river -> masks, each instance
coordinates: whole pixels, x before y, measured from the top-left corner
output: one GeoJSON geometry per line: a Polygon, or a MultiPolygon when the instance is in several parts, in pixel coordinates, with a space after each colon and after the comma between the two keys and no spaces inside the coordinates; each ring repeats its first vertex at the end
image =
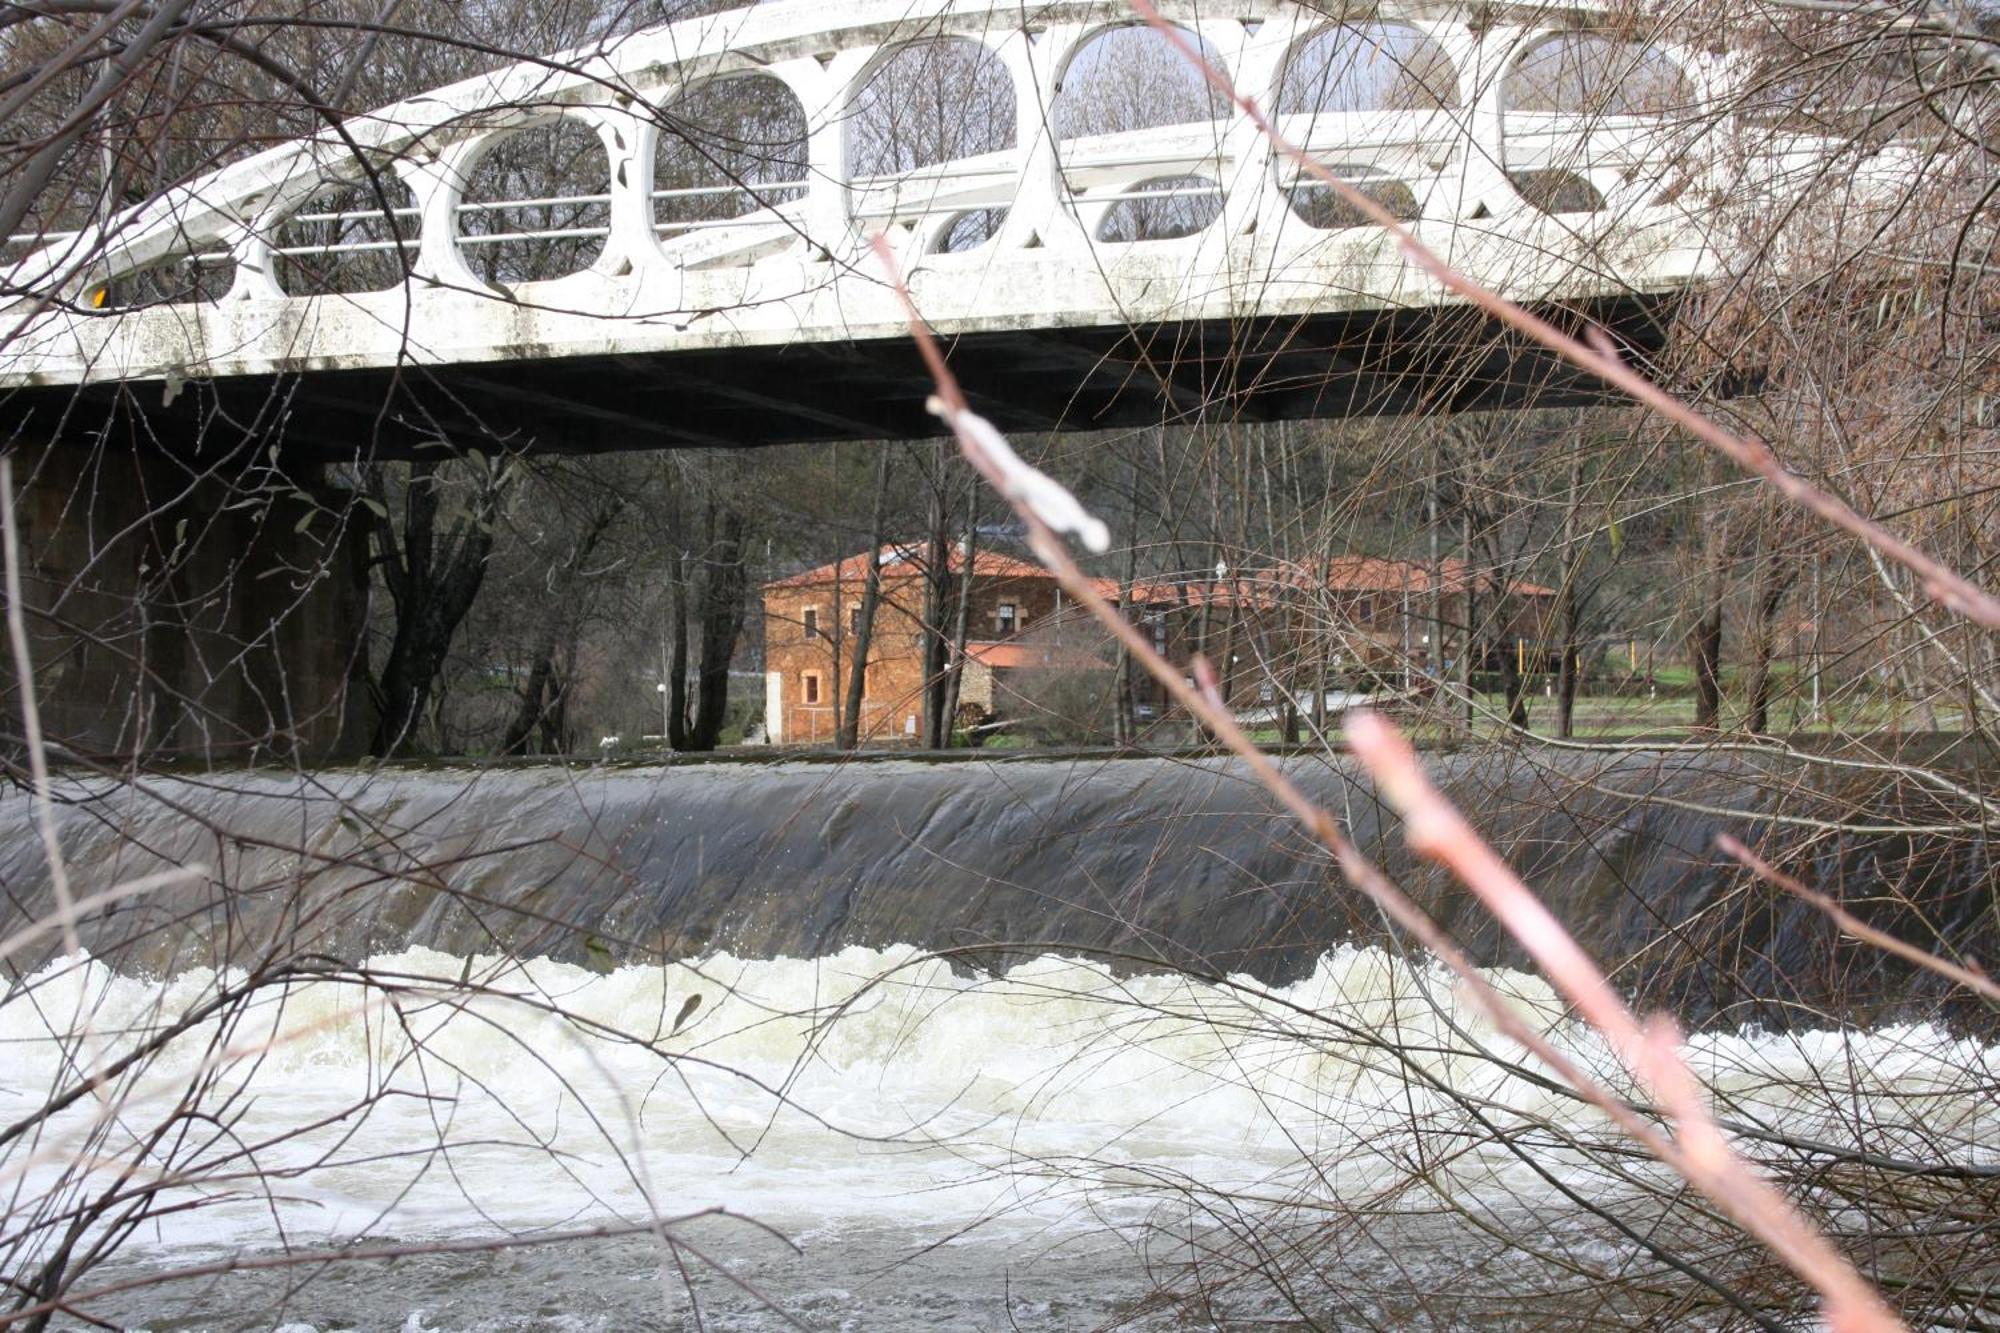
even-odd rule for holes
{"type": "MultiPolygon", "coordinates": [[[[34,1126],[0,1152],[10,1273],[117,1232],[120,1244],[66,1289],[94,1318],[149,1329],[970,1329],[1717,1326],[1754,1317],[1794,1327],[1806,1308],[1760,1260],[1465,1007],[1450,979],[1368,937],[1250,948],[1276,885],[1297,884],[1310,861],[1245,863],[1274,840],[1270,814],[1223,768],[1005,769],[1016,807],[977,839],[950,831],[993,778],[908,764],[868,792],[830,788],[824,767],[765,773],[754,841],[721,815],[757,772],[374,776],[336,800],[269,782],[187,786],[156,802],[70,806],[65,843],[92,879],[218,848],[213,829],[176,845],[194,808],[247,843],[231,871],[258,891],[225,909],[179,891],[86,932],[101,957],[44,956],[0,1004],[0,1123],[34,1126]],[[1035,821],[1070,857],[1069,877],[1031,883],[993,850],[1035,821]],[[352,852],[394,844],[398,858],[466,868],[451,904],[352,852]],[[159,1285],[166,1274],[358,1247],[410,1250],[398,1260],[242,1268],[159,1285]],[[1058,884],[1066,907],[1041,923],[1070,946],[1028,947],[1007,916],[1058,884]],[[1229,952],[1229,965],[1180,974],[1131,963],[1144,944],[1229,952]],[[669,962],[638,958],[631,943],[671,918],[676,903],[689,941],[669,962]],[[340,848],[338,874],[279,873],[300,845],[340,848]],[[82,1070],[100,1086],[50,1117],[35,1111],[82,1070]],[[921,861],[935,877],[928,925],[908,879],[921,861]],[[130,1068],[120,1056],[172,1026],[179,1035],[130,1068]],[[803,792],[876,818],[839,826],[803,792]],[[975,940],[1000,947],[943,960],[926,951],[975,940]],[[143,1194],[148,1216],[119,1233],[119,1210],[143,1194]],[[923,938],[856,943],[866,924],[923,938]],[[470,1249],[505,1237],[547,1242],[498,1252],[470,1249]],[[619,880],[591,837],[625,853],[619,880]],[[701,898],[739,903],[697,921],[701,898]]],[[[1965,1025],[1881,1014],[1863,1024],[1707,1022],[1691,1039],[1691,1058],[1743,1148],[1838,1219],[1880,1169],[1974,1206],[2000,1174],[2000,1049],[1965,1025]]],[[[1595,1035],[1575,1028],[1539,980],[1494,961],[1488,974],[1584,1065],[1625,1087],[1595,1035]]],[[[1991,1243],[1952,1242],[1985,1272],[1991,1243]]]]}

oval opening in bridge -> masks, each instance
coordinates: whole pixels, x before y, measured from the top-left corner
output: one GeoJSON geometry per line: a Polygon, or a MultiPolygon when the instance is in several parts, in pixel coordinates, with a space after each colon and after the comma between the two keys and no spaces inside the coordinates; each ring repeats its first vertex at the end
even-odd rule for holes
{"type": "Polygon", "coordinates": [[[382,170],[372,180],[328,186],[280,222],[272,234],[276,282],[290,295],[350,294],[386,290],[402,285],[417,251],[420,222],[409,191],[392,171],[382,170]]]}
{"type": "Polygon", "coordinates": [[[1695,101],[1691,84],[1682,68],[1657,47],[1586,32],[1553,35],[1528,48],[1507,72],[1502,85],[1504,165],[1513,188],[1530,207],[1547,214],[1577,214],[1601,211],[1606,203],[1597,183],[1617,174],[1630,181],[1635,170],[1651,171],[1674,157],[1675,149],[1658,141],[1659,128],[1670,117],[1686,113],[1695,101]]]}
{"type": "Polygon", "coordinates": [[[1148,179],[1118,193],[1122,196],[1106,214],[1096,233],[1100,241],[1132,243],[1168,240],[1194,235],[1207,227],[1221,214],[1222,193],[1217,181],[1201,176],[1177,176],[1148,179]]]}
{"type": "MultiPolygon", "coordinates": [[[[856,178],[888,177],[1008,149],[1015,143],[1015,96],[1012,81],[1003,65],[990,51],[968,40],[938,39],[903,45],[876,67],[848,110],[850,170],[856,178]]],[[[918,199],[897,195],[894,202],[873,201],[876,210],[886,208],[890,216],[873,219],[884,224],[905,211],[932,208],[940,197],[988,185],[1004,193],[1012,186],[1013,165],[999,164],[979,174],[925,184],[918,199]]],[[[865,214],[872,204],[864,200],[860,206],[865,214]]]]}
{"type": "MultiPolygon", "coordinates": [[[[1298,43],[1286,59],[1275,102],[1279,116],[1313,116],[1382,111],[1422,111],[1457,108],[1460,103],[1456,70],[1442,46],[1425,32],[1406,24],[1369,21],[1323,27],[1298,43]]],[[[1287,127],[1287,134],[1305,147],[1341,147],[1337,142],[1320,143],[1321,138],[1338,132],[1336,126],[1287,127]]]]}
{"type": "MultiPolygon", "coordinates": [[[[1343,230],[1378,225],[1367,214],[1331,186],[1311,176],[1302,175],[1287,191],[1292,212],[1305,224],[1321,230],[1343,230]]],[[[1336,163],[1327,165],[1332,174],[1403,221],[1413,221],[1421,215],[1417,197],[1407,184],[1383,171],[1363,165],[1336,163]]]]}
{"type": "Polygon", "coordinates": [[[598,134],[583,124],[567,119],[504,134],[478,159],[456,219],[459,249],[471,271],[484,282],[513,284],[558,278],[588,268],[603,251],[609,220],[609,162],[598,134]]]}
{"type": "Polygon", "coordinates": [[[1592,117],[1609,116],[1663,116],[1689,110],[1695,101],[1691,84],[1680,66],[1658,48],[1590,33],[1555,35],[1536,44],[1520,57],[1506,76],[1502,90],[1503,108],[1510,112],[1592,117]]]}
{"type": "Polygon", "coordinates": [[[126,311],[160,305],[192,304],[219,300],[229,292],[235,282],[235,260],[218,241],[210,241],[137,270],[121,274],[111,282],[91,287],[81,298],[86,312],[126,311]]]}
{"type": "MultiPolygon", "coordinates": [[[[1163,33],[1143,25],[1125,25],[1101,31],[1078,47],[1063,72],[1050,110],[1067,188],[1082,200],[1130,190],[1139,182],[1178,170],[1212,167],[1220,142],[1218,121],[1228,116],[1228,103],[1174,47],[1163,33]]],[[[1218,52],[1190,31],[1177,31],[1219,70],[1224,67],[1218,52]]]]}
{"type": "Polygon", "coordinates": [[[698,235],[713,224],[782,206],[804,197],[808,173],[806,116],[796,96],[781,81],[759,74],[713,79],[685,93],[662,110],[653,186],[654,223],[664,243],[698,235]]]}
{"type": "Polygon", "coordinates": [[[980,209],[958,214],[942,229],[931,248],[932,253],[962,253],[976,249],[990,241],[999,232],[1007,213],[1007,209],[980,209]]]}
{"type": "MultiPolygon", "coordinates": [[[[0,272],[38,255],[37,273],[57,273],[67,271],[74,265],[85,265],[99,250],[94,233],[76,230],[89,214],[77,210],[58,208],[53,211],[53,220],[40,209],[31,209],[18,226],[18,230],[0,242],[0,272]]],[[[85,312],[104,308],[96,303],[105,290],[101,285],[91,287],[77,303],[85,312]]]]}
{"type": "Polygon", "coordinates": [[[1587,213],[1601,211],[1605,205],[1604,197],[1585,177],[1575,172],[1558,169],[1509,171],[1508,179],[1529,206],[1544,213],[1553,214],[1587,213]]]}

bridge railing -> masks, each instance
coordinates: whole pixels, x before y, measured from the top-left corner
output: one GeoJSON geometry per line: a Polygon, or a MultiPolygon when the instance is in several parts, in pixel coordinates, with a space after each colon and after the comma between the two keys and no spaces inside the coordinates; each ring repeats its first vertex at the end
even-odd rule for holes
{"type": "MultiPolygon", "coordinates": [[[[53,302],[51,346],[128,336],[91,330],[89,316],[156,304],[198,304],[221,325],[211,340],[175,313],[134,343],[150,359],[177,341],[241,345],[267,302],[368,299],[409,285],[567,312],[639,310],[628,284],[647,284],[644,311],[678,300],[703,309],[730,298],[722,278],[740,269],[762,299],[797,299],[864,268],[865,235],[885,231],[914,278],[968,254],[1028,266],[1102,250],[1075,271],[1105,284],[1163,257],[1237,266],[1250,254],[1271,274],[1380,252],[1364,217],[1277,152],[1240,113],[1128,132],[1070,133],[1055,104],[1077,88],[1079,52],[1131,19],[1121,0],[1066,0],[1033,29],[957,0],[858,0],[818,32],[805,6],[769,5],[676,25],[553,74],[547,64],[484,76],[350,123],[356,144],[312,140],[237,163],[102,229],[10,238],[10,287],[53,302]],[[1013,94],[1006,146],[909,170],[865,172],[853,121],[888,61],[920,43],[951,43],[1000,71],[1013,94]],[[759,133],[798,139],[674,148],[709,89],[736,79],[769,85],[759,133]],[[520,136],[567,136],[564,178],[536,179],[520,136]]],[[[1627,226],[1681,226],[1693,251],[1710,218],[1675,203],[1693,178],[1720,190],[1776,190],[1827,147],[1751,142],[1774,166],[1717,165],[1729,121],[1711,113],[1729,77],[1727,58],[1681,49],[1637,62],[1682,71],[1685,102],[1642,113],[1616,101],[1565,109],[1561,98],[1513,99],[1509,74],[1564,37],[1560,17],[1526,6],[1377,8],[1424,58],[1425,106],[1295,96],[1301,58],[1334,58],[1326,37],[1344,26],[1285,0],[1236,0],[1219,14],[1188,0],[1161,2],[1237,80],[1277,112],[1283,134],[1407,221],[1515,243],[1524,280],[1545,288],[1566,262],[1606,282],[1596,242],[1627,226]]],[[[67,355],[71,373],[89,374],[103,359],[86,347],[67,355]]]]}

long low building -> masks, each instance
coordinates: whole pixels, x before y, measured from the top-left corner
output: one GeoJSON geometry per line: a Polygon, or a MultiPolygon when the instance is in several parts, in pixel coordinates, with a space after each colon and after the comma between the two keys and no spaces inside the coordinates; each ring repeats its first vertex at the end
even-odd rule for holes
{"type": "MultiPolygon", "coordinates": [[[[1111,642],[1042,567],[995,549],[973,551],[951,545],[935,581],[927,544],[893,543],[766,583],[763,592],[766,734],[773,743],[819,745],[836,740],[863,620],[870,564],[879,571],[878,605],[869,633],[857,732],[862,743],[921,742],[926,682],[957,667],[957,726],[976,726],[1006,719],[1088,734],[1091,719],[1115,703],[1117,654],[1111,642]],[[967,596],[962,653],[958,642],[959,596],[967,596]]],[[[1448,643],[1463,643],[1468,590],[1473,597],[1474,649],[1480,662],[1539,640],[1552,589],[1520,580],[1502,581],[1448,559],[1436,565],[1361,555],[1344,555],[1317,562],[1272,565],[1253,570],[1146,576],[1127,587],[1112,579],[1096,579],[1098,595],[1125,606],[1168,659],[1185,663],[1198,651],[1216,663],[1233,703],[1251,709],[1326,688],[1329,682],[1446,665],[1431,641],[1441,623],[1448,643]]],[[[1135,669],[1126,688],[1140,718],[1163,721],[1171,711],[1157,682],[1135,669]]]]}

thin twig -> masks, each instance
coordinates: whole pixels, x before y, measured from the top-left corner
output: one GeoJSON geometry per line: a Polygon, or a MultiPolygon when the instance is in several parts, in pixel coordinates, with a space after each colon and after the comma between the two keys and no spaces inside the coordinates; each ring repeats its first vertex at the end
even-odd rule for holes
{"type": "Polygon", "coordinates": [[[1295,785],[1235,722],[1205,661],[1196,659],[1192,682],[1155,650],[1144,634],[1103,597],[1034,506],[1008,485],[1008,466],[987,453],[994,427],[970,410],[933,336],[917,310],[885,238],[877,235],[873,246],[905,308],[915,343],[937,385],[932,409],[951,426],[969,463],[1011,501],[1026,527],[1028,545],[1061,585],[1114,635],[1186,711],[1246,762],[1257,779],[1327,847],[1345,877],[1464,981],[1471,998],[1500,1031],[1519,1042],[1649,1151],[1715,1201],[1822,1295],[1824,1312],[1835,1333],[1891,1333],[1904,1327],[1840,1253],[1768,1183],[1732,1152],[1698,1097],[1698,1086],[1678,1054],[1678,1036],[1641,1028],[1601,974],[1547,910],[1421,775],[1406,742],[1387,723],[1363,713],[1350,722],[1349,739],[1357,754],[1386,763],[1376,781],[1412,827],[1412,848],[1453,855],[1453,869],[1478,873],[1487,905],[1563,988],[1631,1070],[1656,1089],[1680,1131],[1670,1140],[1515,1014],[1446,934],[1353,845],[1330,814],[1295,785]],[[1397,766],[1396,747],[1408,762],[1397,766]]]}
{"type": "Polygon", "coordinates": [[[1990,629],[2000,629],[2000,600],[1967,580],[1946,565],[1786,468],[1764,442],[1732,433],[1629,367],[1602,329],[1593,329],[1586,344],[1462,273],[1418,240],[1390,210],[1334,173],[1284,137],[1253,99],[1239,92],[1226,74],[1211,64],[1180,30],[1169,24],[1147,0],[1127,0],[1131,7],[1214,87],[1238,108],[1281,153],[1393,236],[1409,259],[1441,284],[1509,326],[1524,333],[1689,432],[1778,490],[1795,504],[1850,533],[1919,576],[1927,594],[1942,605],[1990,629]]]}
{"type": "Polygon", "coordinates": [[[72,956],[81,951],[76,928],[76,909],[52,812],[53,803],[25,620],[20,565],[20,543],[15,508],[11,458],[0,457],[0,538],[4,538],[6,614],[31,775],[36,823],[48,865],[65,951],[72,956]]]}
{"type": "Polygon", "coordinates": [[[1666,1160],[1821,1293],[1828,1325],[1842,1333],[1871,1333],[1903,1327],[1873,1289],[1818,1230],[1732,1149],[1703,1102],[1698,1082],[1682,1058],[1679,1031],[1663,1016],[1643,1026],[1566,929],[1423,772],[1408,741],[1386,720],[1364,710],[1349,715],[1344,728],[1353,752],[1369,770],[1385,800],[1403,817],[1405,839],[1412,851],[1445,866],[1478,897],[1592,1026],[1609,1039],[1613,1053],[1647,1085],[1676,1123],[1675,1154],[1666,1160]]]}
{"type": "Polygon", "coordinates": [[[2000,985],[1984,973],[1949,961],[1860,921],[1836,900],[1770,865],[1733,836],[1719,833],[1715,845],[1764,880],[1820,909],[1845,933],[1942,976],[1993,1001],[2000,1002],[2000,985]]]}

